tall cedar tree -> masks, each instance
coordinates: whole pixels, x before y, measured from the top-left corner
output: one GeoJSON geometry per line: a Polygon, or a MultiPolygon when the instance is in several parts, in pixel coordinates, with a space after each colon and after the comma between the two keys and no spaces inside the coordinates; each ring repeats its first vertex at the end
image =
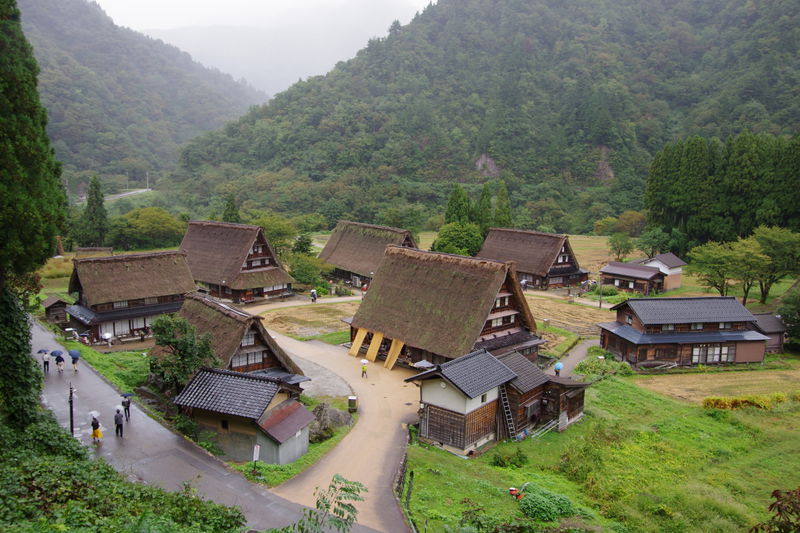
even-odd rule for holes
{"type": "Polygon", "coordinates": [[[491,189],[489,184],[485,183],[482,190],[478,203],[476,204],[474,213],[473,220],[479,227],[483,236],[485,237],[492,222],[492,205],[491,201],[492,195],[491,189]]]}
{"type": "Polygon", "coordinates": [[[505,182],[501,181],[498,188],[496,199],[496,203],[493,220],[493,226],[500,228],[511,228],[513,224],[512,221],[512,214],[507,190],[505,182]]]}
{"type": "Polygon", "coordinates": [[[101,246],[105,243],[105,239],[108,232],[109,226],[106,210],[104,206],[104,197],[99,180],[97,176],[93,176],[90,182],[87,198],[87,203],[84,211],[82,220],[83,228],[83,244],[87,246],[101,246]]]}
{"type": "Polygon", "coordinates": [[[222,222],[241,223],[241,219],[238,208],[236,204],[234,196],[232,194],[227,197],[222,216],[222,222]]]}
{"type": "Polygon", "coordinates": [[[37,91],[38,68],[20,25],[20,15],[14,0],[1,0],[0,5],[0,111],[0,225],[2,245],[0,249],[0,351],[3,355],[3,363],[0,367],[0,408],[13,427],[24,428],[36,419],[41,385],[41,374],[31,355],[29,323],[18,298],[5,284],[10,275],[23,276],[41,266],[51,253],[55,235],[64,218],[65,197],[60,181],[60,166],[55,160],[45,131],[46,114],[39,102],[37,91]]]}
{"type": "Polygon", "coordinates": [[[445,213],[445,224],[456,223],[469,223],[471,214],[470,201],[464,189],[459,184],[455,184],[449,198],[445,213]]]}

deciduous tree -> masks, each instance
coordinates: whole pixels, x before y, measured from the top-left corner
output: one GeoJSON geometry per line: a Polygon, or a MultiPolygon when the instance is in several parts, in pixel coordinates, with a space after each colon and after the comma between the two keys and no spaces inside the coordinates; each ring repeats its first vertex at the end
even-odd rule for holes
{"type": "Polygon", "coordinates": [[[483,242],[483,238],[479,228],[476,224],[468,223],[452,223],[443,225],[431,247],[432,251],[457,254],[460,255],[473,256],[479,252],[483,242]]]}
{"type": "Polygon", "coordinates": [[[730,286],[730,281],[734,275],[733,270],[733,261],[734,257],[729,244],[710,242],[694,248],[688,253],[690,261],[686,268],[687,272],[697,275],[702,285],[717,290],[721,296],[727,296],[730,286]]]}
{"type": "Polygon", "coordinates": [[[644,232],[636,241],[636,248],[646,254],[650,258],[669,249],[670,236],[659,227],[654,227],[644,232]]]}
{"type": "Polygon", "coordinates": [[[770,258],[763,254],[760,244],[752,237],[745,239],[740,239],[730,245],[730,270],[732,279],[739,282],[743,292],[742,301],[742,305],[746,305],[749,293],[751,289],[758,279],[769,268],[770,262],[770,258]]]}
{"type": "Polygon", "coordinates": [[[783,228],[775,227],[760,226],[753,232],[753,238],[760,244],[762,253],[770,259],[769,263],[758,276],[758,280],[760,291],[760,303],[765,304],[772,286],[777,282],[785,277],[800,273],[800,234],[783,228]]]}
{"type": "Polygon", "coordinates": [[[161,315],[152,322],[152,328],[156,344],[165,348],[165,353],[159,357],[150,357],[150,370],[160,378],[166,390],[172,393],[178,393],[185,386],[192,375],[202,366],[217,366],[221,363],[211,348],[211,335],[207,333],[201,336],[197,335],[196,328],[183,318],[175,315],[161,315]]]}
{"type": "Polygon", "coordinates": [[[609,250],[614,254],[617,261],[620,261],[633,251],[633,242],[627,234],[623,233],[616,233],[608,239],[609,250]]]}
{"type": "Polygon", "coordinates": [[[797,342],[800,342],[800,287],[796,287],[789,291],[783,296],[781,306],[777,310],[786,326],[788,336],[797,342]]]}

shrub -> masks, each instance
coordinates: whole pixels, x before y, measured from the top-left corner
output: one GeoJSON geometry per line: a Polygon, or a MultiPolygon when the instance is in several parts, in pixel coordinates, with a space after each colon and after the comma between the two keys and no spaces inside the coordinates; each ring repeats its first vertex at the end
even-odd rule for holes
{"type": "Polygon", "coordinates": [[[513,454],[501,454],[498,452],[494,453],[490,461],[491,466],[504,467],[509,467],[511,466],[519,468],[529,463],[529,457],[518,447],[513,454]]]}
{"type": "Polygon", "coordinates": [[[615,361],[612,354],[596,347],[589,348],[589,358],[582,361],[575,367],[575,373],[583,375],[588,379],[593,380],[603,379],[608,376],[615,375],[629,375],[633,374],[633,370],[630,365],[624,362],[615,361]],[[604,359],[599,359],[596,355],[603,355],[604,359]],[[598,354],[598,350],[604,353],[598,354]]]}
{"type": "Polygon", "coordinates": [[[198,437],[197,444],[213,455],[218,456],[223,455],[223,452],[213,440],[215,433],[210,431],[200,432],[200,434],[198,437]]]}
{"type": "Polygon", "coordinates": [[[351,296],[353,295],[353,291],[346,287],[341,285],[337,285],[334,289],[334,292],[336,296],[351,296]]]}
{"type": "Polygon", "coordinates": [[[185,415],[179,414],[175,418],[173,422],[176,430],[194,440],[197,440],[198,436],[198,427],[195,421],[185,415]]]}
{"type": "Polygon", "coordinates": [[[613,286],[607,286],[598,284],[592,288],[592,292],[598,295],[607,296],[616,296],[619,292],[617,288],[613,286]]]}
{"type": "Polygon", "coordinates": [[[758,395],[745,395],[734,397],[708,397],[703,400],[703,407],[707,408],[724,409],[738,409],[746,407],[754,407],[762,409],[771,409],[777,403],[783,403],[788,399],[785,393],[777,393],[758,395]]]}
{"type": "Polygon", "coordinates": [[[795,391],[792,396],[792,400],[795,401],[800,402],[800,391],[795,391]]]}
{"type": "Polygon", "coordinates": [[[529,486],[526,490],[523,498],[520,502],[520,510],[527,516],[534,519],[547,522],[551,522],[563,516],[569,516],[575,514],[575,509],[570,499],[563,495],[555,493],[539,487],[533,487],[529,486]]]}

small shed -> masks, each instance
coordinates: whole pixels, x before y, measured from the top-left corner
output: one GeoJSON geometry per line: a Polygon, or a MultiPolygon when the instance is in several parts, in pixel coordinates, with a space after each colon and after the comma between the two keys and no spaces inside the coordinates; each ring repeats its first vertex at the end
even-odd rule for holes
{"type": "Polygon", "coordinates": [[[664,286],[664,275],[657,267],[651,266],[646,266],[633,263],[610,262],[600,270],[601,282],[602,285],[611,285],[621,291],[632,292],[639,292],[648,296],[651,292],[660,292],[664,286]]]}
{"type": "Polygon", "coordinates": [[[783,345],[786,332],[786,327],[780,316],[769,313],[754,314],[756,321],[754,329],[767,336],[766,346],[766,351],[772,353],[778,353],[783,352],[783,345]]]}
{"type": "Polygon", "coordinates": [[[174,400],[175,404],[183,408],[200,427],[214,433],[214,442],[224,451],[224,458],[235,461],[253,460],[253,451],[256,444],[260,447],[258,459],[266,463],[287,464],[307,453],[309,440],[308,426],[314,419],[314,415],[295,399],[300,389],[270,377],[216,369],[202,368],[174,400]]]}
{"type": "Polygon", "coordinates": [[[42,302],[45,312],[45,318],[49,321],[58,324],[63,324],[67,322],[67,316],[66,309],[69,304],[56,296],[50,295],[42,302]]]}

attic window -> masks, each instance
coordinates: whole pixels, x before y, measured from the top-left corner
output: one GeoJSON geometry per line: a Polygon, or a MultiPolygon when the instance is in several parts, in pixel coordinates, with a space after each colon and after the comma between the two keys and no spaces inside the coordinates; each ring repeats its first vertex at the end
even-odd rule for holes
{"type": "Polygon", "coordinates": [[[662,331],[674,331],[675,327],[675,325],[673,324],[662,324],[662,328],[661,326],[662,331]]]}
{"type": "Polygon", "coordinates": [[[486,403],[487,399],[487,394],[485,393],[481,395],[480,403],[481,401],[482,405],[484,403],[486,403]]]}
{"type": "Polygon", "coordinates": [[[631,325],[633,321],[632,319],[632,315],[628,314],[626,314],[626,316],[625,320],[626,324],[631,325]]]}
{"type": "Polygon", "coordinates": [[[157,304],[158,302],[158,297],[146,297],[145,299],[145,303],[146,305],[157,304]]]}
{"type": "Polygon", "coordinates": [[[252,261],[251,266],[255,267],[261,265],[261,259],[256,259],[252,261]]]}
{"type": "Polygon", "coordinates": [[[241,346],[249,346],[254,344],[255,342],[255,333],[253,332],[249,332],[244,335],[242,339],[241,346]]]}
{"type": "Polygon", "coordinates": [[[261,253],[262,249],[262,246],[260,245],[254,245],[252,251],[252,253],[256,254],[261,253]]]}
{"type": "Polygon", "coordinates": [[[127,308],[128,306],[128,302],[127,300],[123,300],[121,301],[117,301],[113,302],[113,308],[116,309],[127,308]]]}

